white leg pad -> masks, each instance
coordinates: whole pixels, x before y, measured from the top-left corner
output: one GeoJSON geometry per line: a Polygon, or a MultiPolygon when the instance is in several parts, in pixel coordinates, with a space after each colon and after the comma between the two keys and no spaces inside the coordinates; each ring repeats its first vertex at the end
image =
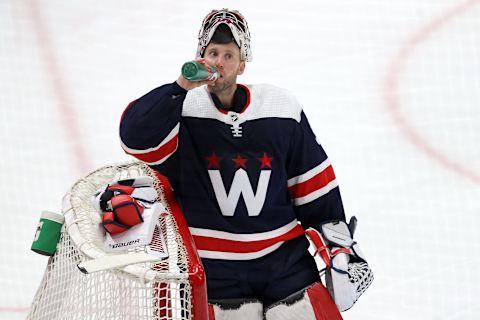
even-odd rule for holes
{"type": "Polygon", "coordinates": [[[286,304],[278,304],[270,309],[267,310],[266,315],[266,320],[300,320],[298,319],[307,320],[315,320],[316,318],[310,301],[307,294],[302,299],[290,305],[286,304]]]}
{"type": "Polygon", "coordinates": [[[326,289],[322,284],[318,282],[276,303],[268,308],[265,313],[265,320],[271,320],[343,320],[334,302],[326,289]]]}
{"type": "MultiPolygon", "coordinates": [[[[214,315],[214,320],[263,320],[263,305],[258,301],[253,302],[245,302],[235,307],[227,307],[221,303],[211,303],[210,306],[213,307],[214,315]]],[[[212,318],[208,320],[213,320],[212,318]]]]}

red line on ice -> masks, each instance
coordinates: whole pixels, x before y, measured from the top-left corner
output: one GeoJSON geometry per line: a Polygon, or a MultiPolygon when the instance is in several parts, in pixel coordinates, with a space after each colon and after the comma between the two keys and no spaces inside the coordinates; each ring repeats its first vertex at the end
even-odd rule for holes
{"type": "MultiPolygon", "coordinates": [[[[78,173],[85,173],[90,167],[86,149],[83,145],[79,128],[79,124],[76,119],[74,104],[67,87],[66,82],[62,74],[62,70],[55,55],[55,51],[47,28],[41,14],[39,5],[36,0],[31,0],[24,6],[28,8],[34,31],[37,40],[42,60],[45,65],[48,77],[51,83],[53,93],[57,101],[57,110],[60,116],[60,120],[68,140],[71,144],[72,152],[74,158],[76,162],[75,167],[78,173]]],[[[27,313],[30,307],[14,307],[0,306],[0,313],[27,313]]]]}
{"type": "Polygon", "coordinates": [[[480,3],[480,0],[470,0],[461,3],[445,12],[421,28],[407,40],[393,60],[388,70],[385,82],[385,99],[389,113],[393,116],[393,120],[410,142],[425,153],[432,159],[439,163],[449,170],[472,181],[477,184],[480,184],[480,173],[475,172],[461,163],[456,162],[435,148],[427,141],[422,136],[408,121],[406,117],[401,111],[401,105],[397,96],[397,92],[399,85],[399,79],[405,68],[407,62],[414,50],[424,42],[436,31],[442,28],[454,18],[462,14],[475,5],[480,3]]]}
{"type": "Polygon", "coordinates": [[[60,116],[60,120],[67,139],[71,144],[71,149],[75,163],[77,173],[84,174],[91,168],[88,154],[82,140],[81,133],[75,112],[75,105],[69,90],[67,83],[62,73],[62,69],[55,54],[54,46],[44,18],[42,17],[41,8],[37,0],[31,0],[27,5],[32,22],[34,31],[40,51],[42,60],[47,70],[47,75],[52,87],[53,93],[57,101],[57,110],[60,116]]]}
{"type": "Polygon", "coordinates": [[[0,307],[0,312],[11,313],[25,313],[30,309],[27,307],[0,307]]]}

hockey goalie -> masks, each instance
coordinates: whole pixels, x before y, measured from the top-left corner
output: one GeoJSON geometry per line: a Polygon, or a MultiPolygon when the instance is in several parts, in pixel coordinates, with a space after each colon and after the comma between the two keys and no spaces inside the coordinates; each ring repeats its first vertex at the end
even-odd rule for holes
{"type": "MultiPolygon", "coordinates": [[[[194,78],[182,73],[176,81],[159,86],[129,104],[122,116],[120,127],[121,144],[126,153],[135,157],[169,178],[183,211],[206,273],[211,319],[341,319],[340,311],[348,310],[373,280],[373,274],[353,237],[353,223],[347,224],[337,180],[329,159],[312,130],[299,102],[289,91],[270,85],[248,85],[237,83],[237,77],[245,72],[247,62],[252,61],[251,38],[248,24],[242,14],[234,9],[211,10],[204,19],[199,32],[195,65],[208,71],[203,78],[199,72],[194,78]],[[323,285],[313,257],[309,253],[305,229],[317,230],[309,235],[318,242],[318,251],[325,260],[327,290],[323,285]]],[[[281,35],[273,32],[271,36],[280,40],[281,35]]]]}
{"type": "MultiPolygon", "coordinates": [[[[45,278],[33,305],[29,319],[198,319],[342,320],[341,312],[350,309],[372,282],[374,274],[354,238],[356,218],[347,223],[337,180],[329,158],[311,128],[301,105],[289,91],[270,85],[246,85],[237,83],[237,77],[246,71],[246,63],[252,60],[248,22],[237,10],[221,9],[210,12],[204,19],[199,32],[195,65],[208,71],[204,76],[188,77],[182,73],[176,81],[159,86],[129,104],[122,116],[120,126],[121,146],[125,152],[141,161],[131,165],[101,169],[78,182],[67,197],[64,227],[60,244],[50,261],[45,278]],[[323,282],[314,258],[308,251],[309,243],[305,232],[316,247],[316,252],[325,262],[325,278],[323,282]]],[[[272,36],[281,39],[281,35],[272,32],[272,36]]]]}

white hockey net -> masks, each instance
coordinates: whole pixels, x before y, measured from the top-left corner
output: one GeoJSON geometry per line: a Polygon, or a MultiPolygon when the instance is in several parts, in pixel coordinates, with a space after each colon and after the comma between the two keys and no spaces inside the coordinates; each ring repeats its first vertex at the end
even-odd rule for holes
{"type": "Polygon", "coordinates": [[[35,320],[46,319],[50,320],[59,319],[191,319],[204,318],[198,315],[206,305],[206,298],[204,283],[194,289],[195,279],[202,278],[203,269],[196,254],[192,257],[192,244],[183,220],[174,214],[175,208],[171,198],[167,199],[164,189],[170,187],[164,185],[150,168],[137,162],[125,164],[102,167],[75,183],[63,200],[63,212],[65,220],[56,254],[50,258],[42,281],[33,302],[27,319],[35,320]],[[77,267],[79,263],[107,255],[102,246],[103,235],[99,226],[100,218],[91,201],[92,195],[100,188],[104,187],[113,180],[130,178],[147,175],[154,178],[159,201],[170,211],[161,215],[159,226],[150,245],[129,249],[128,253],[133,253],[164,250],[161,243],[166,243],[169,257],[159,262],[138,263],[120,268],[85,274],[77,267]],[[157,241],[161,232],[166,242],[157,241]]]}

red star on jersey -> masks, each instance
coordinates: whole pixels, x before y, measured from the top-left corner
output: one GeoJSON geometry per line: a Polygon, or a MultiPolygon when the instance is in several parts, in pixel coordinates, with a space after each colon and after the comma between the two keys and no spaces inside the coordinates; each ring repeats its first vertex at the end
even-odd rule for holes
{"type": "Polygon", "coordinates": [[[219,162],[220,162],[222,158],[216,155],[214,151],[211,156],[206,157],[206,158],[208,162],[208,168],[219,168],[220,166],[219,162]]]}
{"type": "Polygon", "coordinates": [[[271,168],[271,162],[273,159],[272,157],[268,157],[265,151],[262,158],[256,158],[262,163],[261,165],[261,169],[265,168],[266,167],[271,168]]]}
{"type": "Polygon", "coordinates": [[[242,167],[246,169],[246,165],[247,159],[241,158],[239,154],[238,153],[236,157],[232,159],[235,163],[236,168],[238,168],[242,167]]]}

